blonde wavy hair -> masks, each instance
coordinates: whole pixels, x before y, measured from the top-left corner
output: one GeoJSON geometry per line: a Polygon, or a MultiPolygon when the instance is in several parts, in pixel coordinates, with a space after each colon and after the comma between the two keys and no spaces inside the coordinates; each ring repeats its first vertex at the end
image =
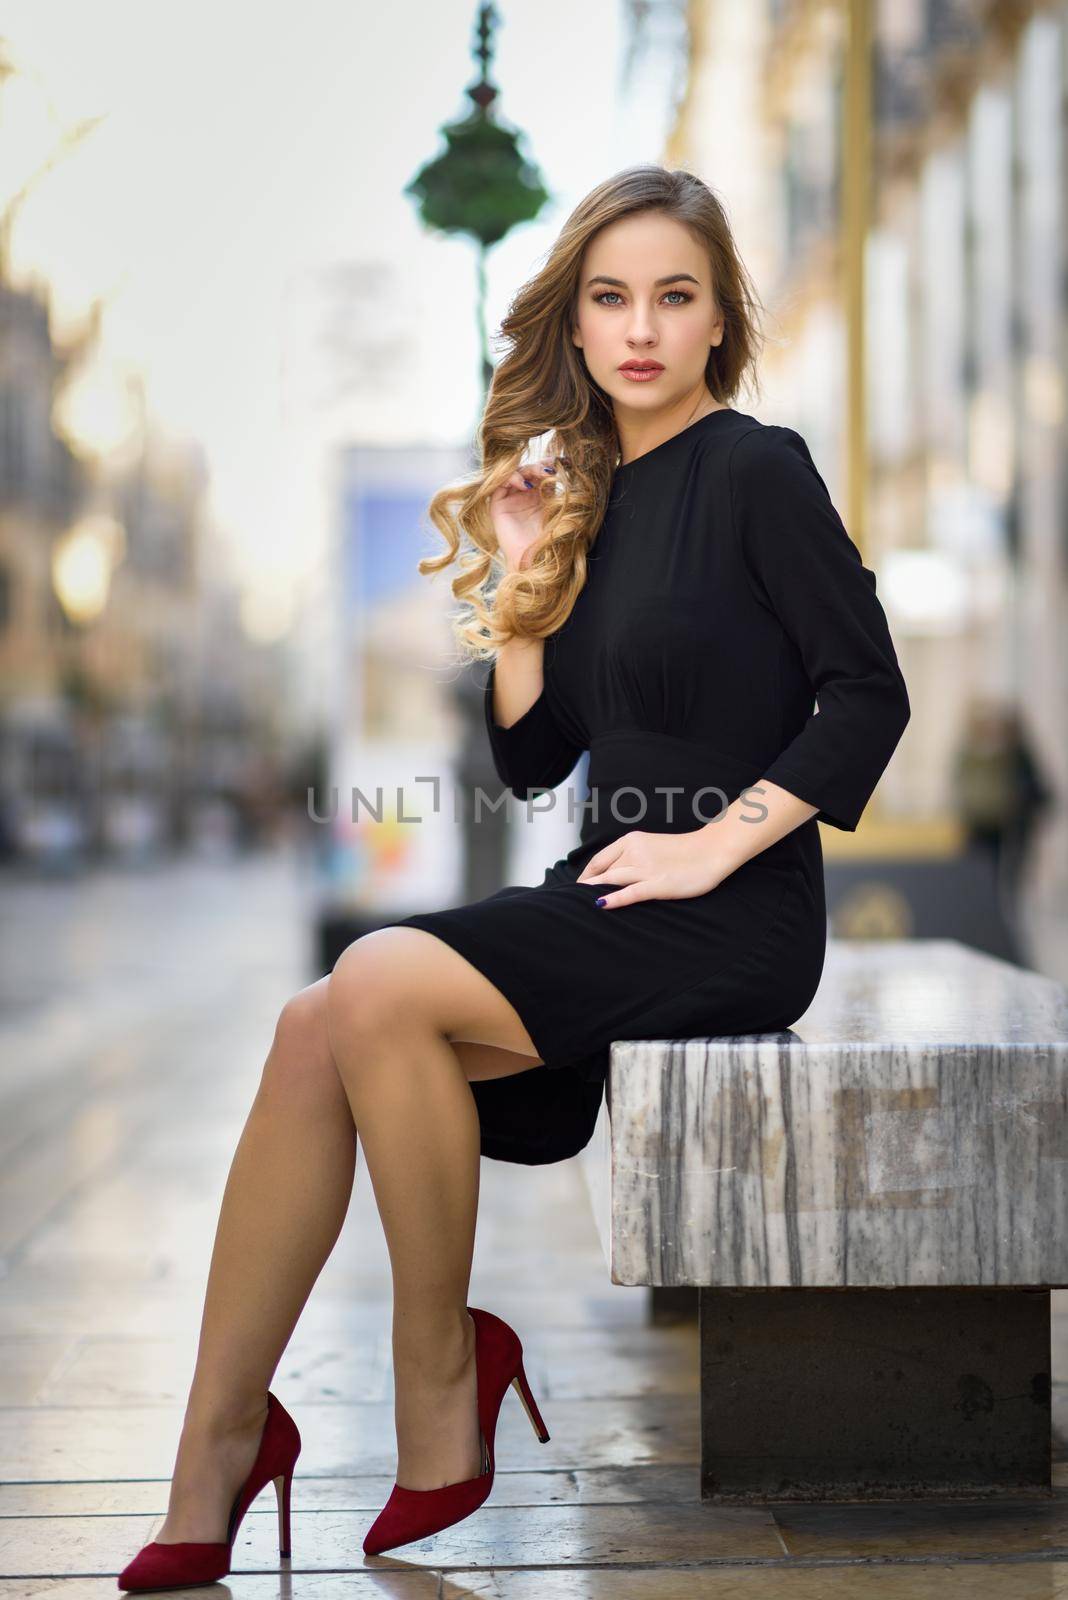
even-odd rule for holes
{"type": "Polygon", "coordinates": [[[738,253],[723,206],[713,191],[691,172],[646,163],[624,169],[594,188],[569,215],[542,269],[519,289],[500,327],[506,351],[496,367],[476,439],[482,468],[443,486],[428,503],[427,515],[446,541],[446,552],[419,561],[420,574],[432,574],[457,561],[459,572],[450,585],[462,608],[450,616],[461,661],[488,660],[512,637],[545,638],[565,623],[587,579],[587,555],[605,514],[613,476],[621,451],[610,397],[590,375],[570,335],[576,322],[581,264],[587,246],[602,227],[643,210],[661,212],[682,222],[708,251],[715,296],[726,324],[720,345],[711,347],[704,377],[711,395],[728,405],[748,380],[757,391],[758,297],[738,253]],[[522,571],[508,572],[499,549],[489,508],[491,495],[511,477],[525,457],[531,440],[550,434],[547,452],[557,458],[556,478],[537,479],[545,505],[541,532],[522,571]]]}

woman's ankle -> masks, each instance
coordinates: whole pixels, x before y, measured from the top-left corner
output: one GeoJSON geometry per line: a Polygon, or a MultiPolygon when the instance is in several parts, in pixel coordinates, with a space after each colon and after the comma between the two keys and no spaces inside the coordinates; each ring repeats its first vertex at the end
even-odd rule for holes
{"type": "Polygon", "coordinates": [[[183,1431],[197,1436],[222,1438],[245,1433],[263,1425],[268,1411],[267,1392],[235,1398],[231,1393],[222,1399],[199,1395],[191,1395],[186,1409],[183,1431]]]}
{"type": "Polygon", "coordinates": [[[428,1334],[425,1329],[407,1330],[401,1336],[395,1327],[392,1341],[394,1372],[410,1378],[429,1377],[443,1382],[458,1381],[464,1377],[474,1359],[476,1344],[476,1330],[468,1312],[455,1325],[439,1327],[428,1334]]]}

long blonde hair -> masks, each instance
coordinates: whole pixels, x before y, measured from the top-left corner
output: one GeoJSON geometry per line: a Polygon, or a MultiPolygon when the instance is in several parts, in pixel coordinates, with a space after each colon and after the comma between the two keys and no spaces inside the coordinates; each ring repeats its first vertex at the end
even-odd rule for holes
{"type": "Polygon", "coordinates": [[[450,617],[462,661],[488,659],[513,636],[546,638],[566,621],[587,579],[587,554],[604,517],[620,447],[610,397],[591,377],[573,340],[583,252],[600,229],[625,216],[654,209],[685,224],[709,252],[714,293],[725,324],[721,345],[711,347],[704,377],[712,397],[727,405],[743,386],[747,372],[755,389],[759,299],[738,253],[723,206],[713,191],[691,172],[646,163],[624,169],[594,188],[568,217],[542,269],[518,290],[500,327],[507,351],[495,369],[477,437],[482,469],[442,487],[430,500],[427,514],[448,545],[444,554],[419,561],[420,574],[434,573],[456,561],[460,569],[450,588],[462,607],[450,617]],[[557,477],[537,480],[544,502],[543,529],[522,572],[505,571],[489,510],[490,496],[516,472],[532,439],[551,433],[548,453],[557,456],[557,477]]]}

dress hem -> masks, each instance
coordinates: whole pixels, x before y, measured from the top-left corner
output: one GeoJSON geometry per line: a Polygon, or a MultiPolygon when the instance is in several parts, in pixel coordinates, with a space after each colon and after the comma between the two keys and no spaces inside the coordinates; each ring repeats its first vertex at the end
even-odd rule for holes
{"type": "Polygon", "coordinates": [[[511,1004],[523,1023],[542,1063],[550,1070],[562,1070],[579,1064],[583,1058],[581,1053],[564,1051],[538,1041],[544,1039],[540,1018],[535,1021],[537,1008],[533,994],[512,969],[504,976],[488,945],[467,926],[449,918],[449,910],[418,912],[389,925],[416,927],[435,935],[471,962],[511,1004]]]}
{"type": "Polygon", "coordinates": [[[540,1059],[549,1071],[572,1070],[589,1081],[604,1080],[608,1074],[612,1040],[626,1037],[624,1030],[639,1023],[642,1017],[664,1003],[683,999],[690,991],[715,980],[740,961],[750,958],[780,922],[782,911],[793,884],[788,879],[767,921],[743,951],[732,955],[719,966],[693,974],[693,970],[651,996],[646,996],[627,1016],[616,1018],[612,1026],[614,1039],[575,1049],[544,1042],[546,1038],[533,994],[511,968],[504,974],[489,947],[468,926],[449,919],[449,910],[414,913],[393,925],[418,927],[435,935],[470,961],[509,1001],[525,1026],[540,1059]],[[594,1056],[606,1063],[591,1070],[588,1064],[594,1056]]]}

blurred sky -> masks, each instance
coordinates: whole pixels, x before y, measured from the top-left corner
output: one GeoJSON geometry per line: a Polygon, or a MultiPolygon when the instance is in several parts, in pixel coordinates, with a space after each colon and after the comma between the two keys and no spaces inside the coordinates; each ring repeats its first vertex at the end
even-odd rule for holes
{"type": "MultiPolygon", "coordinates": [[[[469,0],[434,0],[413,8],[318,0],[291,6],[239,0],[147,4],[142,0],[6,0],[0,32],[28,83],[9,81],[0,100],[0,187],[5,197],[56,135],[43,106],[63,125],[104,112],[107,120],[33,192],[14,226],[12,264],[17,279],[37,270],[52,283],[60,324],[102,294],[109,371],[143,370],[151,412],[169,430],[199,438],[207,448],[217,515],[247,574],[296,574],[313,541],[300,482],[326,433],[370,440],[451,442],[464,441],[478,414],[478,365],[474,307],[475,255],[470,243],[425,233],[402,186],[441,148],[438,127],[467,109],[475,7],[469,0]]],[[[500,0],[494,71],[502,117],[519,126],[555,200],[536,224],[520,229],[490,255],[490,336],[516,287],[534,270],[572,205],[592,185],[630,161],[659,158],[664,108],[651,93],[620,96],[624,39],[621,0],[500,0]]],[[[110,416],[105,394],[96,390],[85,426],[110,416]]]]}

